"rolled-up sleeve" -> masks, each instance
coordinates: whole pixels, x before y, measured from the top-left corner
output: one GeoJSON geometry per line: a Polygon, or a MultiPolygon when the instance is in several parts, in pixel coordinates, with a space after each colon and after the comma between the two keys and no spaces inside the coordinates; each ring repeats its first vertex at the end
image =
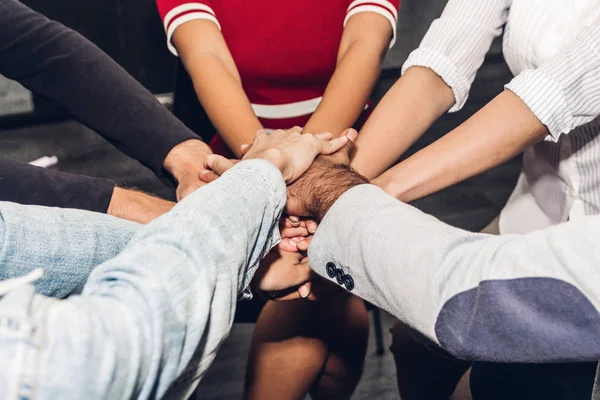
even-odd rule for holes
{"type": "Polygon", "coordinates": [[[536,69],[525,70],[511,81],[506,87],[520,97],[543,124],[547,127],[552,138],[556,141],[561,134],[567,133],[579,126],[591,121],[600,115],[600,18],[591,25],[582,29],[580,33],[568,47],[562,52],[541,65],[536,69]]]}
{"type": "Polygon", "coordinates": [[[444,10],[441,16],[433,22],[417,50],[412,52],[402,68],[402,74],[411,67],[418,66],[429,68],[439,75],[452,90],[455,98],[455,103],[450,112],[459,111],[464,105],[477,72],[481,66],[493,40],[501,34],[504,26],[507,22],[510,0],[450,0],[444,10]]]}

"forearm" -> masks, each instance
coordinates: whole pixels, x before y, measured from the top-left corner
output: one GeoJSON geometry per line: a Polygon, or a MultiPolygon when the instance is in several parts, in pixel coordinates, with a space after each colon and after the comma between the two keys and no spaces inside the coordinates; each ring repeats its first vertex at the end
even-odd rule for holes
{"type": "Polygon", "coordinates": [[[588,346],[600,317],[597,310],[600,300],[596,286],[588,283],[598,281],[596,242],[599,236],[597,216],[522,236],[494,236],[467,232],[447,225],[438,220],[392,198],[373,186],[360,186],[348,192],[338,200],[321,223],[309,250],[309,263],[314,270],[328,279],[335,280],[329,273],[339,270],[353,279],[353,293],[388,311],[427,336],[456,356],[472,360],[499,362],[558,362],[593,360],[597,359],[598,346],[588,346]],[[583,345],[571,345],[574,341],[583,345]]]}
{"type": "Polygon", "coordinates": [[[45,385],[54,390],[47,398],[63,398],[66,393],[71,398],[139,398],[188,397],[198,379],[176,379],[184,374],[198,378],[205,373],[232,324],[237,297],[249,282],[259,261],[278,240],[278,220],[285,203],[285,186],[279,170],[262,160],[241,163],[218,180],[187,197],[168,214],[139,230],[121,254],[93,271],[81,297],[69,299],[68,307],[53,304],[53,319],[44,321],[42,328],[54,342],[39,349],[40,358],[39,367],[45,385]],[[77,385],[73,388],[73,382],[97,382],[93,385],[77,385]],[[57,349],[68,349],[70,357],[66,358],[57,349]],[[89,363],[90,359],[105,361],[89,363]]]}
{"type": "Polygon", "coordinates": [[[510,1],[506,0],[452,0],[447,3],[442,15],[431,24],[418,49],[412,52],[403,66],[403,76],[386,95],[367,122],[362,130],[357,143],[357,154],[352,165],[370,179],[375,178],[396,162],[399,158],[430,126],[440,116],[447,111],[457,111],[464,105],[474,78],[494,38],[500,35],[507,18],[510,1]]]}
{"type": "Polygon", "coordinates": [[[63,298],[80,292],[93,268],[111,259],[120,253],[141,225],[102,214],[79,210],[33,206],[29,206],[8,202],[0,202],[0,236],[2,245],[0,249],[0,281],[25,275],[38,268],[44,269],[44,275],[36,284],[36,292],[48,296],[63,298]]]}
{"type": "Polygon", "coordinates": [[[399,79],[383,98],[361,130],[356,143],[356,150],[351,164],[356,170],[370,179],[377,177],[397,161],[402,154],[429,128],[432,123],[451,107],[454,102],[454,97],[450,88],[443,80],[430,69],[421,67],[414,67],[407,70],[405,74],[399,79]]]}
{"type": "Polygon", "coordinates": [[[218,132],[235,155],[239,158],[241,154],[240,148],[242,144],[253,143],[255,132],[263,128],[255,114],[239,80],[227,69],[225,64],[218,56],[209,53],[207,54],[195,55],[193,62],[184,58],[184,63],[194,83],[195,90],[202,105],[218,132]]]}
{"type": "Polygon", "coordinates": [[[0,200],[24,204],[66,208],[74,208],[104,213],[108,210],[115,186],[115,182],[105,179],[69,174],[55,170],[42,168],[18,162],[8,158],[0,157],[0,200]]]}
{"type": "Polygon", "coordinates": [[[127,189],[115,187],[112,193],[112,196],[106,213],[113,216],[124,219],[144,224],[148,223],[160,216],[170,211],[176,203],[162,199],[156,196],[132,189],[127,189]]]}
{"type": "Polygon", "coordinates": [[[50,99],[70,112],[76,118],[98,132],[122,150],[151,168],[158,174],[162,173],[164,159],[170,150],[181,142],[198,137],[191,132],[123,69],[98,48],[82,36],[58,23],[51,21],[15,0],[5,0],[0,5],[0,72],[7,77],[17,80],[32,91],[50,99]]]}
{"type": "Polygon", "coordinates": [[[487,105],[463,124],[434,143],[423,149],[383,174],[379,179],[384,190],[402,201],[409,202],[435,192],[494,167],[517,155],[529,146],[543,139],[548,133],[547,129],[535,116],[521,99],[510,91],[504,91],[487,105]]]}
{"type": "Polygon", "coordinates": [[[321,103],[304,128],[305,132],[314,133],[329,132],[336,136],[340,135],[345,129],[352,127],[363,111],[379,75],[381,66],[381,50],[372,47],[369,41],[358,41],[352,44],[338,64],[325,92],[321,103]]]}

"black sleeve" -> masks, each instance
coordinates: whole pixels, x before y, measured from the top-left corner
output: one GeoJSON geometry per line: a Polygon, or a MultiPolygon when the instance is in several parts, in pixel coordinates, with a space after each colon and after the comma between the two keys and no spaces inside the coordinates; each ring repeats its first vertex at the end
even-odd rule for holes
{"type": "Polygon", "coordinates": [[[75,175],[25,164],[0,156],[0,201],[8,201],[23,204],[43,205],[53,207],[74,208],[106,213],[110,202],[115,185],[111,180],[75,175]]]}
{"type": "Polygon", "coordinates": [[[178,144],[189,139],[199,138],[154,98],[148,91],[107,55],[84,37],[57,22],[50,20],[15,0],[1,0],[0,5],[0,74],[18,81],[32,91],[53,101],[67,110],[77,119],[103,136],[121,150],[150,168],[160,177],[164,172],[162,165],[169,151],[178,144]]]}

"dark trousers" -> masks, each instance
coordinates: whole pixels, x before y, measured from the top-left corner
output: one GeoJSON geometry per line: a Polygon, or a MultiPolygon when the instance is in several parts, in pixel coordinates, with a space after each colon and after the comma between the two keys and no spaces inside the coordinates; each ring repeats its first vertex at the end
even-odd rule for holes
{"type": "Polygon", "coordinates": [[[531,400],[535,399],[554,400],[590,400],[592,392],[597,363],[545,364],[505,364],[481,362],[471,362],[457,359],[399,322],[392,330],[393,340],[391,349],[396,361],[398,386],[402,400],[446,400],[452,395],[459,380],[470,367],[470,388],[474,400],[531,400]]]}

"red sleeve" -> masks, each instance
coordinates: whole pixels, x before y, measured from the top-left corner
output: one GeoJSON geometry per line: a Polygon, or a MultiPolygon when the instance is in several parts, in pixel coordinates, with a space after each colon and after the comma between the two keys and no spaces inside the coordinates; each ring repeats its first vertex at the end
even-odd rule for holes
{"type": "Polygon", "coordinates": [[[381,15],[389,21],[392,27],[393,35],[389,47],[391,48],[394,44],[396,40],[396,34],[398,15],[400,0],[349,0],[349,4],[344,22],[344,27],[347,22],[353,15],[363,12],[373,12],[381,15]]]}
{"type": "Polygon", "coordinates": [[[217,17],[212,6],[213,0],[204,0],[191,2],[187,0],[156,0],[157,5],[159,12],[167,37],[167,46],[172,53],[177,56],[178,54],[171,41],[173,34],[177,28],[186,22],[197,19],[204,19],[212,21],[221,29],[217,17]]]}

